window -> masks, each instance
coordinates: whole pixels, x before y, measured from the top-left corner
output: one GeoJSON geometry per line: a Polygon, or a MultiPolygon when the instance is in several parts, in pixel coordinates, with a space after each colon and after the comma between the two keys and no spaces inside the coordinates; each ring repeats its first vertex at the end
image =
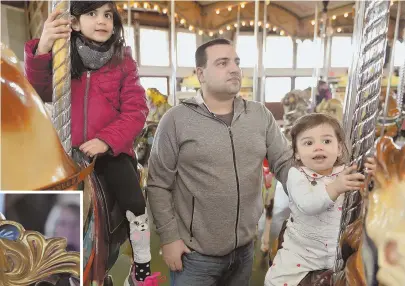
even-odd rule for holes
{"type": "Polygon", "coordinates": [[[335,36],[337,37],[332,37],[331,58],[331,67],[346,68],[350,66],[351,59],[352,55],[352,48],[351,37],[339,37],[335,36]]]}
{"type": "Polygon", "coordinates": [[[405,44],[403,41],[402,43],[398,40],[397,39],[395,46],[394,64],[394,66],[403,66],[405,62],[405,44]]]}
{"type": "Polygon", "coordinates": [[[293,43],[291,37],[275,36],[268,36],[266,39],[266,49],[264,61],[265,68],[293,68],[293,43]]]}
{"type": "Polygon", "coordinates": [[[239,35],[237,39],[237,45],[236,50],[238,55],[240,59],[240,67],[249,68],[253,68],[255,65],[257,57],[257,48],[254,36],[252,35],[239,35]]]}
{"type": "Polygon", "coordinates": [[[164,95],[168,95],[168,78],[166,77],[140,77],[140,80],[141,84],[145,90],[149,88],[155,88],[161,93],[164,95]]]}
{"type": "Polygon", "coordinates": [[[170,66],[169,55],[169,42],[168,31],[155,29],[145,28],[140,28],[140,64],[143,66],[170,66]]]}
{"type": "Polygon", "coordinates": [[[314,44],[312,40],[306,39],[304,41],[298,40],[297,49],[297,68],[313,68],[317,65],[315,64],[318,63],[318,66],[321,67],[323,66],[323,57],[321,54],[320,45],[320,41],[318,41],[318,47],[314,44]]]}
{"type": "Polygon", "coordinates": [[[195,67],[195,61],[196,41],[196,33],[178,32],[177,35],[177,65],[180,67],[195,67]]]}
{"type": "Polygon", "coordinates": [[[135,39],[135,35],[133,26],[128,27],[126,24],[124,27],[124,34],[126,45],[130,47],[132,52],[132,56],[134,60],[136,57],[135,48],[136,50],[135,39]]]}
{"type": "Polygon", "coordinates": [[[265,83],[265,101],[268,102],[281,102],[282,98],[286,95],[285,94],[291,91],[291,78],[289,77],[267,77],[265,83]]]}
{"type": "Polygon", "coordinates": [[[315,78],[309,77],[296,77],[295,80],[295,84],[294,89],[304,90],[308,88],[309,87],[316,86],[316,80],[313,79],[315,78]]]}

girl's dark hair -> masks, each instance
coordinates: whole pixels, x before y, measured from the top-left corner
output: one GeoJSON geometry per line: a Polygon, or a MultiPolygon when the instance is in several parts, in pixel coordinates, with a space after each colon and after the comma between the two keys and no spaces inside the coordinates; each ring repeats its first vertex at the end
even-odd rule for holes
{"type": "Polygon", "coordinates": [[[319,113],[315,113],[301,116],[293,126],[290,133],[291,134],[293,154],[293,158],[296,162],[297,144],[297,137],[303,132],[309,129],[311,129],[324,124],[331,126],[334,130],[339,143],[342,147],[342,156],[336,160],[335,165],[339,165],[347,163],[349,155],[348,149],[346,145],[345,138],[345,134],[343,129],[341,125],[338,120],[328,115],[319,113]]]}
{"type": "MultiPolygon", "coordinates": [[[[79,21],[80,16],[84,14],[88,13],[106,4],[109,4],[112,10],[113,14],[113,26],[114,32],[111,37],[107,42],[101,45],[108,49],[113,45],[113,50],[114,50],[112,58],[110,61],[110,65],[116,66],[120,64],[123,60],[125,55],[125,46],[124,31],[121,17],[117,9],[117,7],[114,1],[71,1],[70,11],[71,15],[76,17],[79,21]]],[[[78,53],[75,42],[77,37],[82,37],[81,33],[73,30],[71,34],[71,78],[79,78],[86,69],[78,53]]]]}

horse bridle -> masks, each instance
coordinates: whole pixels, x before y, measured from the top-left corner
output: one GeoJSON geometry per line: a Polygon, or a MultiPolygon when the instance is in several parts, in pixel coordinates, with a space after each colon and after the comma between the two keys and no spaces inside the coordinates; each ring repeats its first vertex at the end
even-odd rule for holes
{"type": "Polygon", "coordinates": [[[73,175],[59,181],[37,189],[35,190],[65,190],[77,185],[82,182],[83,182],[86,177],[91,174],[92,170],[93,171],[97,156],[95,156],[91,163],[86,167],[81,169],[79,172],[73,175]]]}

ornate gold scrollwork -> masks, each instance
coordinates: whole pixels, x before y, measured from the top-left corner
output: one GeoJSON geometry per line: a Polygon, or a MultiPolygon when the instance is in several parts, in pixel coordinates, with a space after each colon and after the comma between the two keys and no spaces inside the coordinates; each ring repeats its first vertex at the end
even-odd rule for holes
{"type": "Polygon", "coordinates": [[[48,280],[51,276],[56,275],[67,274],[79,279],[80,275],[80,254],[76,252],[66,252],[67,243],[65,238],[53,238],[47,239],[40,233],[33,231],[27,231],[19,224],[15,222],[0,219],[0,284],[6,286],[25,286],[48,280]]]}

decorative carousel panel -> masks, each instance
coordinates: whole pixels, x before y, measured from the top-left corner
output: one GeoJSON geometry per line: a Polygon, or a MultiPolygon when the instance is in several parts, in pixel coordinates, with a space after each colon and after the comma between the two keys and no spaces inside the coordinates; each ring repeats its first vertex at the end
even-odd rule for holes
{"type": "Polygon", "coordinates": [[[79,285],[80,273],[80,257],[79,253],[66,251],[66,239],[58,238],[47,239],[40,233],[33,231],[27,231],[19,224],[12,221],[0,220],[0,280],[2,285],[7,286],[15,286],[40,285],[47,282],[53,285],[59,285],[64,281],[68,280],[70,285],[79,285]]]}

